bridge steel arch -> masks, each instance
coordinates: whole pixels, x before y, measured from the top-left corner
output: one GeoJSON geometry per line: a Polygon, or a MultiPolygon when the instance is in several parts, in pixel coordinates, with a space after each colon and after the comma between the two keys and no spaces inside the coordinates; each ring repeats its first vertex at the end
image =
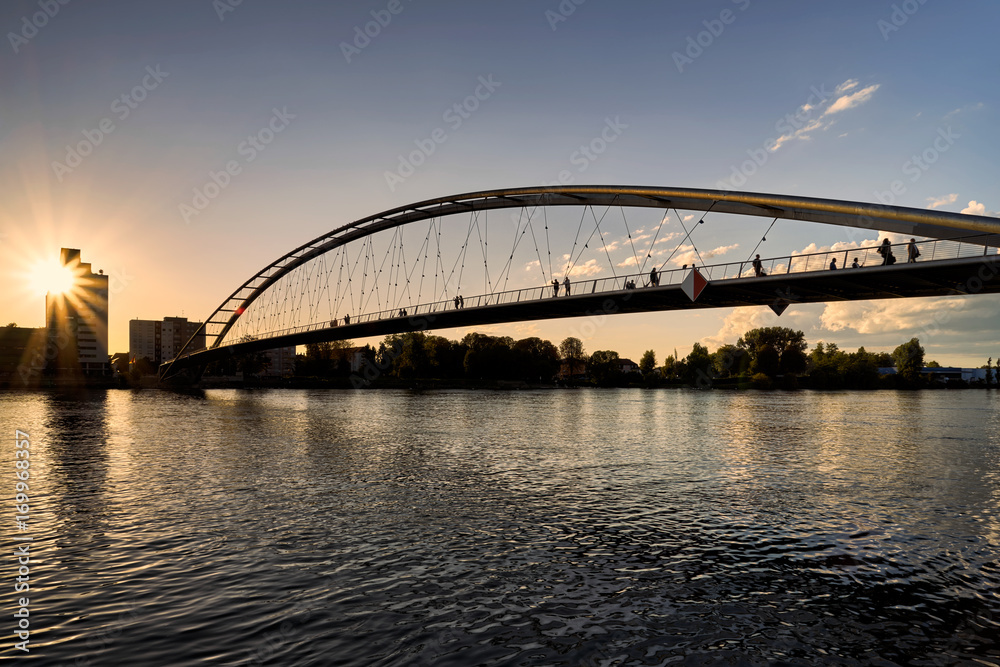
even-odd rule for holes
{"type": "Polygon", "coordinates": [[[175,361],[185,355],[189,346],[201,334],[215,336],[210,348],[219,348],[228,333],[246,309],[280,279],[295,269],[346,244],[380,232],[423,220],[496,209],[566,206],[610,206],[688,210],[774,218],[868,229],[939,239],[966,237],[971,232],[982,234],[975,243],[1000,247],[1000,219],[990,217],[841,200],[723,190],[632,186],[540,186],[480,191],[427,200],[381,212],[335,229],[291,250],[266,266],[244,282],[214,310],[198,331],[185,344],[174,359],[165,364],[160,377],[165,377],[175,361]],[[211,325],[222,327],[218,334],[206,334],[205,328],[211,325]]]}

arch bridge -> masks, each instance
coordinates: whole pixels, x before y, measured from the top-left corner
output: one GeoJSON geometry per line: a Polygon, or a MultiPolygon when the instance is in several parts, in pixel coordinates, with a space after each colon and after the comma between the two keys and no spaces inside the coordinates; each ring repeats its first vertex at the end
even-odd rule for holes
{"type": "Polygon", "coordinates": [[[217,307],[174,359],[160,366],[160,379],[199,376],[206,364],[233,355],[287,346],[422,330],[601,314],[769,304],[778,314],[791,303],[990,293],[999,292],[1000,222],[997,218],[838,200],[718,190],[620,186],[553,186],[482,191],[423,201],[375,214],[335,229],[289,251],[244,281],[217,307]],[[812,252],[764,253],[757,271],[753,261],[778,220],[841,226],[850,241],[812,252]],[[872,238],[872,231],[902,234],[907,240],[890,248],[897,262],[886,266],[872,238]],[[747,254],[741,244],[724,242],[744,229],[758,245],[747,254]],[[906,242],[912,236],[920,255],[909,263],[906,242]],[[208,347],[192,349],[203,334],[208,347]],[[737,261],[713,261],[739,252],[737,261]]]}

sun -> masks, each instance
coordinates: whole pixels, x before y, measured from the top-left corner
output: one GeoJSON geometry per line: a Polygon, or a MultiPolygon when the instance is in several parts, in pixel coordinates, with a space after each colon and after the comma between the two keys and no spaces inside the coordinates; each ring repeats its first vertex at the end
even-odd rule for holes
{"type": "Polygon", "coordinates": [[[72,290],[75,284],[75,275],[70,268],[62,265],[58,260],[51,259],[37,262],[29,272],[28,279],[31,289],[39,295],[43,295],[47,293],[58,294],[66,293],[72,290]]]}

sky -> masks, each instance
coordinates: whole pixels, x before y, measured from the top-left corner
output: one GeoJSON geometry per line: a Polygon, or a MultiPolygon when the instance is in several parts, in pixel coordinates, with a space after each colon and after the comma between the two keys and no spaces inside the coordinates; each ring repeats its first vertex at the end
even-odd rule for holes
{"type": "MultiPolygon", "coordinates": [[[[128,320],[182,316],[201,321],[243,281],[287,251],[327,231],[377,212],[432,198],[472,191],[555,183],[714,188],[871,202],[995,216],[1000,209],[997,3],[985,0],[947,3],[937,0],[618,2],[595,0],[468,2],[401,0],[350,2],[236,0],[6,1],[0,13],[0,267],[4,274],[0,319],[26,327],[44,324],[44,300],[27,279],[38,262],[71,246],[110,277],[109,352],[128,350],[128,320]],[[412,173],[400,163],[440,128],[445,137],[412,173]],[[582,159],[580,150],[603,134],[614,138],[599,155],[582,159]],[[452,107],[479,91],[475,110],[458,116],[452,107]]],[[[918,336],[930,357],[946,365],[979,366],[1000,355],[1000,296],[966,296],[792,306],[779,319],[767,307],[621,315],[594,321],[567,319],[476,328],[503,336],[582,337],[587,352],[609,348],[635,360],[651,348],[660,360],[699,341],[713,349],[753,327],[778,325],[802,329],[811,345],[821,340],[852,349],[887,350],[918,336]]],[[[877,242],[877,232],[854,238],[843,228],[780,220],[758,252],[777,254],[877,242]]],[[[717,249],[720,260],[746,260],[769,221],[743,219],[698,232],[701,251],[717,249]]],[[[465,330],[443,330],[436,333],[459,339],[465,330]]]]}

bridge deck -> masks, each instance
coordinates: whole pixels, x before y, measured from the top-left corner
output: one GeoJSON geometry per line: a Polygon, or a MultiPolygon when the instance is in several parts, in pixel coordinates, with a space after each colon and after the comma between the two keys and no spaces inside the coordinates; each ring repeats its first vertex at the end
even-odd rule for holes
{"type": "MultiPolygon", "coordinates": [[[[407,332],[502,323],[607,314],[820,302],[996,293],[1000,292],[1000,254],[976,257],[863,268],[814,271],[754,277],[732,278],[710,282],[693,303],[678,284],[542,298],[456,309],[439,304],[440,310],[407,316],[385,317],[335,326],[325,326],[203,350],[177,360],[172,370],[195,367],[232,355],[281,347],[326,341],[372,337],[407,332]]],[[[574,289],[591,285],[593,281],[574,285],[574,289]]]]}

